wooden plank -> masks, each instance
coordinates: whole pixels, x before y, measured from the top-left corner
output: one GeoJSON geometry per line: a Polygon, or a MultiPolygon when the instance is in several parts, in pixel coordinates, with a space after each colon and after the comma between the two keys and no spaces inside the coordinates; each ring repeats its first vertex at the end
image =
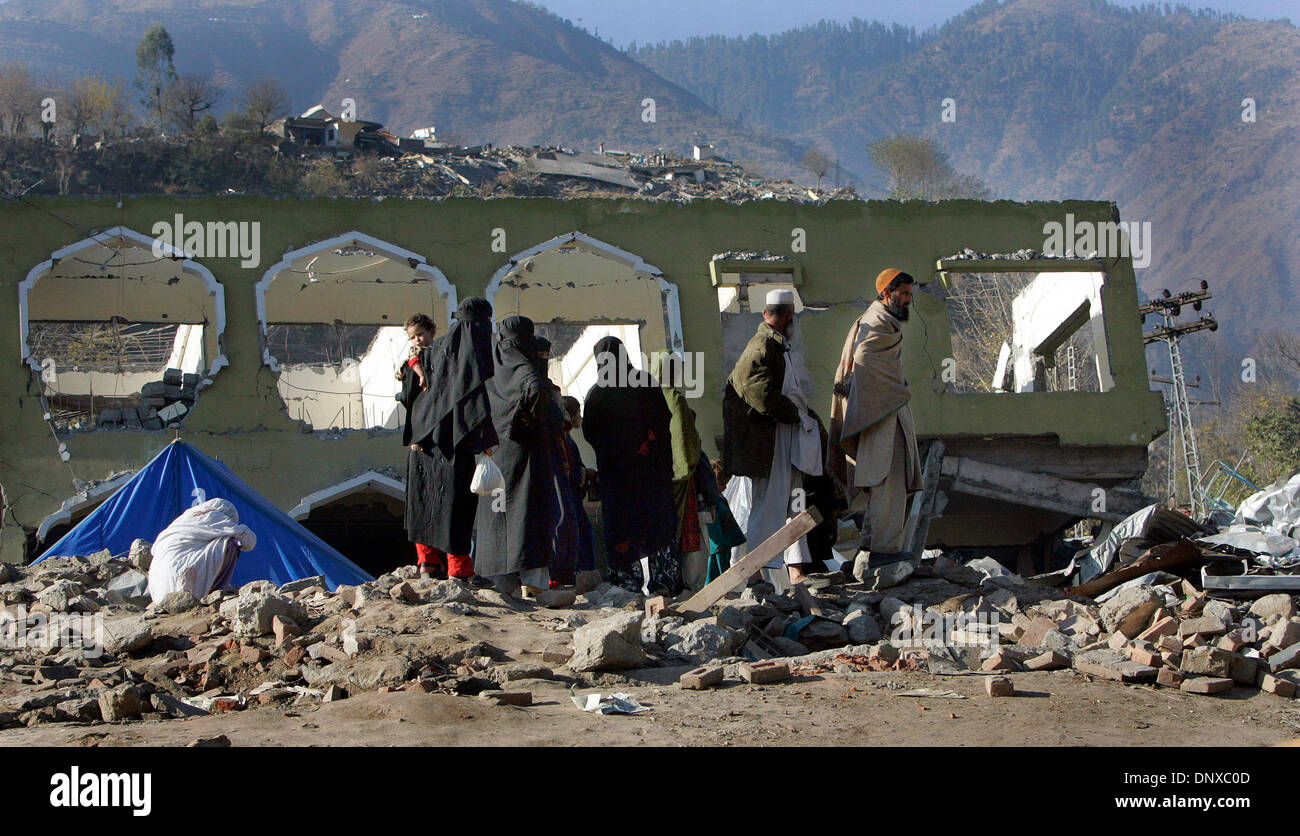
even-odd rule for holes
{"type": "Polygon", "coordinates": [[[940,438],[930,442],[926,451],[922,473],[922,488],[920,494],[920,512],[914,529],[906,542],[905,549],[919,558],[925,548],[931,521],[943,511],[937,503],[938,487],[946,446],[940,438]]]}
{"type": "Polygon", "coordinates": [[[815,508],[802,512],[679,607],[679,611],[688,618],[692,615],[702,613],[730,592],[744,584],[749,578],[770,561],[821,523],[822,518],[815,508]]]}
{"type": "Polygon", "coordinates": [[[1162,554],[1156,556],[1149,552],[1130,565],[1110,572],[1081,585],[1065,588],[1064,593],[1093,598],[1124,582],[1155,571],[1175,571],[1202,562],[1201,550],[1190,541],[1184,539],[1176,542],[1162,554]]]}

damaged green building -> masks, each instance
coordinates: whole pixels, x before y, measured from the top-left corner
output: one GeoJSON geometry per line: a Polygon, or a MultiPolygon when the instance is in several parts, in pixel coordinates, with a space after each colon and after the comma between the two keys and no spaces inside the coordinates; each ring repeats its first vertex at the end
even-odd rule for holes
{"type": "Polygon", "coordinates": [[[516,312],[533,318],[554,344],[550,376],[580,400],[595,377],[590,347],[601,335],[617,334],[635,351],[678,350],[699,375],[689,384],[706,453],[721,432],[721,389],[736,353],[755,327],[764,293],[776,286],[793,288],[819,412],[829,415],[830,383],[847,328],[871,301],[873,277],[885,266],[906,270],[921,282],[905,334],[904,359],[919,440],[925,442],[927,490],[916,498],[912,521],[914,544],[1008,550],[1026,571],[1040,564],[1045,541],[1083,517],[1115,522],[1145,504],[1135,488],[1147,465],[1147,444],[1166,429],[1163,401],[1148,385],[1132,261],[1127,257],[1043,257],[1044,225],[1066,217],[1105,226],[1119,220],[1113,203],[1084,201],[1050,203],[834,201],[811,205],[778,201],[670,203],[632,199],[455,198],[441,201],[146,197],[114,199],[42,199],[0,204],[0,503],[0,560],[28,561],[178,435],[229,466],[247,483],[353,558],[362,543],[390,567],[410,560],[401,523],[405,461],[393,371],[405,356],[406,316],[424,310],[445,330],[460,298],[487,295],[499,319],[516,312]]]}

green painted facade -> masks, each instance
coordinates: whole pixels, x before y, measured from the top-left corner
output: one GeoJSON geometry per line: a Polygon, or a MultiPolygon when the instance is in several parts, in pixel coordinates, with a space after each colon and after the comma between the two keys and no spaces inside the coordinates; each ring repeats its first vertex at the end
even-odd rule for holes
{"type": "MultiPolygon", "coordinates": [[[[85,238],[91,231],[123,226],[148,236],[154,224],[182,212],[187,221],[261,222],[261,266],[243,269],[236,258],[198,259],[224,286],[226,314],[224,352],[230,364],[218,373],[183,426],[183,436],[207,454],[220,459],[278,506],[291,509],[303,496],[370,469],[389,466],[404,472],[404,450],[393,432],[357,430],[340,439],[315,438],[287,416],[276,389],[274,372],[262,364],[254,286],[282,253],[355,229],[417,253],[444,273],[462,298],[479,293],[510,255],[574,229],[641,257],[678,288],[686,350],[721,357],[721,325],[708,263],[715,252],[767,250],[799,259],[804,303],[827,309],[805,314],[803,328],[822,417],[829,414],[830,380],[848,327],[874,296],[873,277],[884,267],[897,267],[928,283],[936,279],[936,260],[967,247],[989,253],[1043,248],[1043,224],[1072,213],[1078,221],[1113,221],[1113,204],[1091,201],[1036,203],[950,201],[938,203],[832,202],[819,206],[760,201],[737,205],[709,200],[684,205],[633,200],[451,199],[440,201],[146,197],[116,199],[52,199],[0,203],[0,481],[9,504],[0,533],[0,559],[22,560],[24,536],[76,492],[72,475],[86,481],[143,465],[172,438],[172,432],[106,430],[78,433],[65,440],[72,460],[62,463],[28,367],[20,361],[18,284],[54,251],[85,238]],[[790,253],[795,228],[806,232],[806,252],[790,253]],[[492,251],[494,228],[506,233],[506,253],[492,251]]],[[[1057,437],[1063,445],[1143,447],[1166,428],[1161,395],[1149,391],[1131,262],[1123,257],[1109,269],[1103,299],[1116,388],[1106,393],[944,394],[938,382],[942,360],[951,355],[944,302],[919,292],[906,332],[904,357],[920,437],[1057,437]]],[[[705,395],[695,405],[706,451],[714,455],[712,439],[720,432],[721,388],[728,369],[706,360],[705,395]]]]}

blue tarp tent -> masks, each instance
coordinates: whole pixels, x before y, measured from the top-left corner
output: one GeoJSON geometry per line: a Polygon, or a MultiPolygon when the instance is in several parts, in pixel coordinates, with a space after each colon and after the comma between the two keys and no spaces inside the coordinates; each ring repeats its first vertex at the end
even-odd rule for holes
{"type": "Polygon", "coordinates": [[[187,508],[208,499],[224,498],[236,507],[240,521],[257,535],[256,548],[240,554],[232,582],[237,585],[264,578],[278,584],[323,574],[331,590],[342,584],[355,585],[373,578],[244,483],[230,469],[179,439],[168,445],[141,470],[35,561],[55,556],[89,555],[107,549],[113,554],[126,554],[136,538],[151,541],[187,508]]]}

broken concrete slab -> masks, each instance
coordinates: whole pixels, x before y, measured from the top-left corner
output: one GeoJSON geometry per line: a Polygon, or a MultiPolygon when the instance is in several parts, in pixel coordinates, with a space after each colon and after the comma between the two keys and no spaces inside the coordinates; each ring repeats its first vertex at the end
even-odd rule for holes
{"type": "Polygon", "coordinates": [[[1180,690],[1188,693],[1208,695],[1223,693],[1231,689],[1235,683],[1229,678],[1199,677],[1188,677],[1180,684],[1180,690]]]}
{"type": "Polygon", "coordinates": [[[1158,593],[1146,587],[1130,587],[1120,589],[1102,605],[1100,613],[1104,627],[1110,632],[1118,632],[1129,638],[1135,637],[1145,629],[1151,616],[1162,604],[1162,600],[1158,593]]]}
{"type": "Polygon", "coordinates": [[[574,653],[569,662],[570,669],[577,671],[613,670],[638,667],[646,662],[647,658],[641,646],[641,626],[644,616],[642,612],[627,612],[585,625],[574,631],[574,653]]]}
{"type": "Polygon", "coordinates": [[[1230,674],[1233,654],[1216,647],[1190,647],[1183,652],[1180,670],[1187,674],[1217,677],[1228,677],[1230,674]]]}
{"type": "Polygon", "coordinates": [[[1014,685],[1011,680],[1005,677],[992,676],[985,678],[985,689],[987,694],[992,697],[1011,697],[1015,696],[1015,690],[1014,685]]]}
{"type": "Polygon", "coordinates": [[[1149,682],[1155,679],[1158,672],[1156,668],[1135,662],[1119,652],[1108,648],[1079,654],[1074,657],[1072,664],[1074,670],[1091,675],[1123,682],[1149,682]]]}

